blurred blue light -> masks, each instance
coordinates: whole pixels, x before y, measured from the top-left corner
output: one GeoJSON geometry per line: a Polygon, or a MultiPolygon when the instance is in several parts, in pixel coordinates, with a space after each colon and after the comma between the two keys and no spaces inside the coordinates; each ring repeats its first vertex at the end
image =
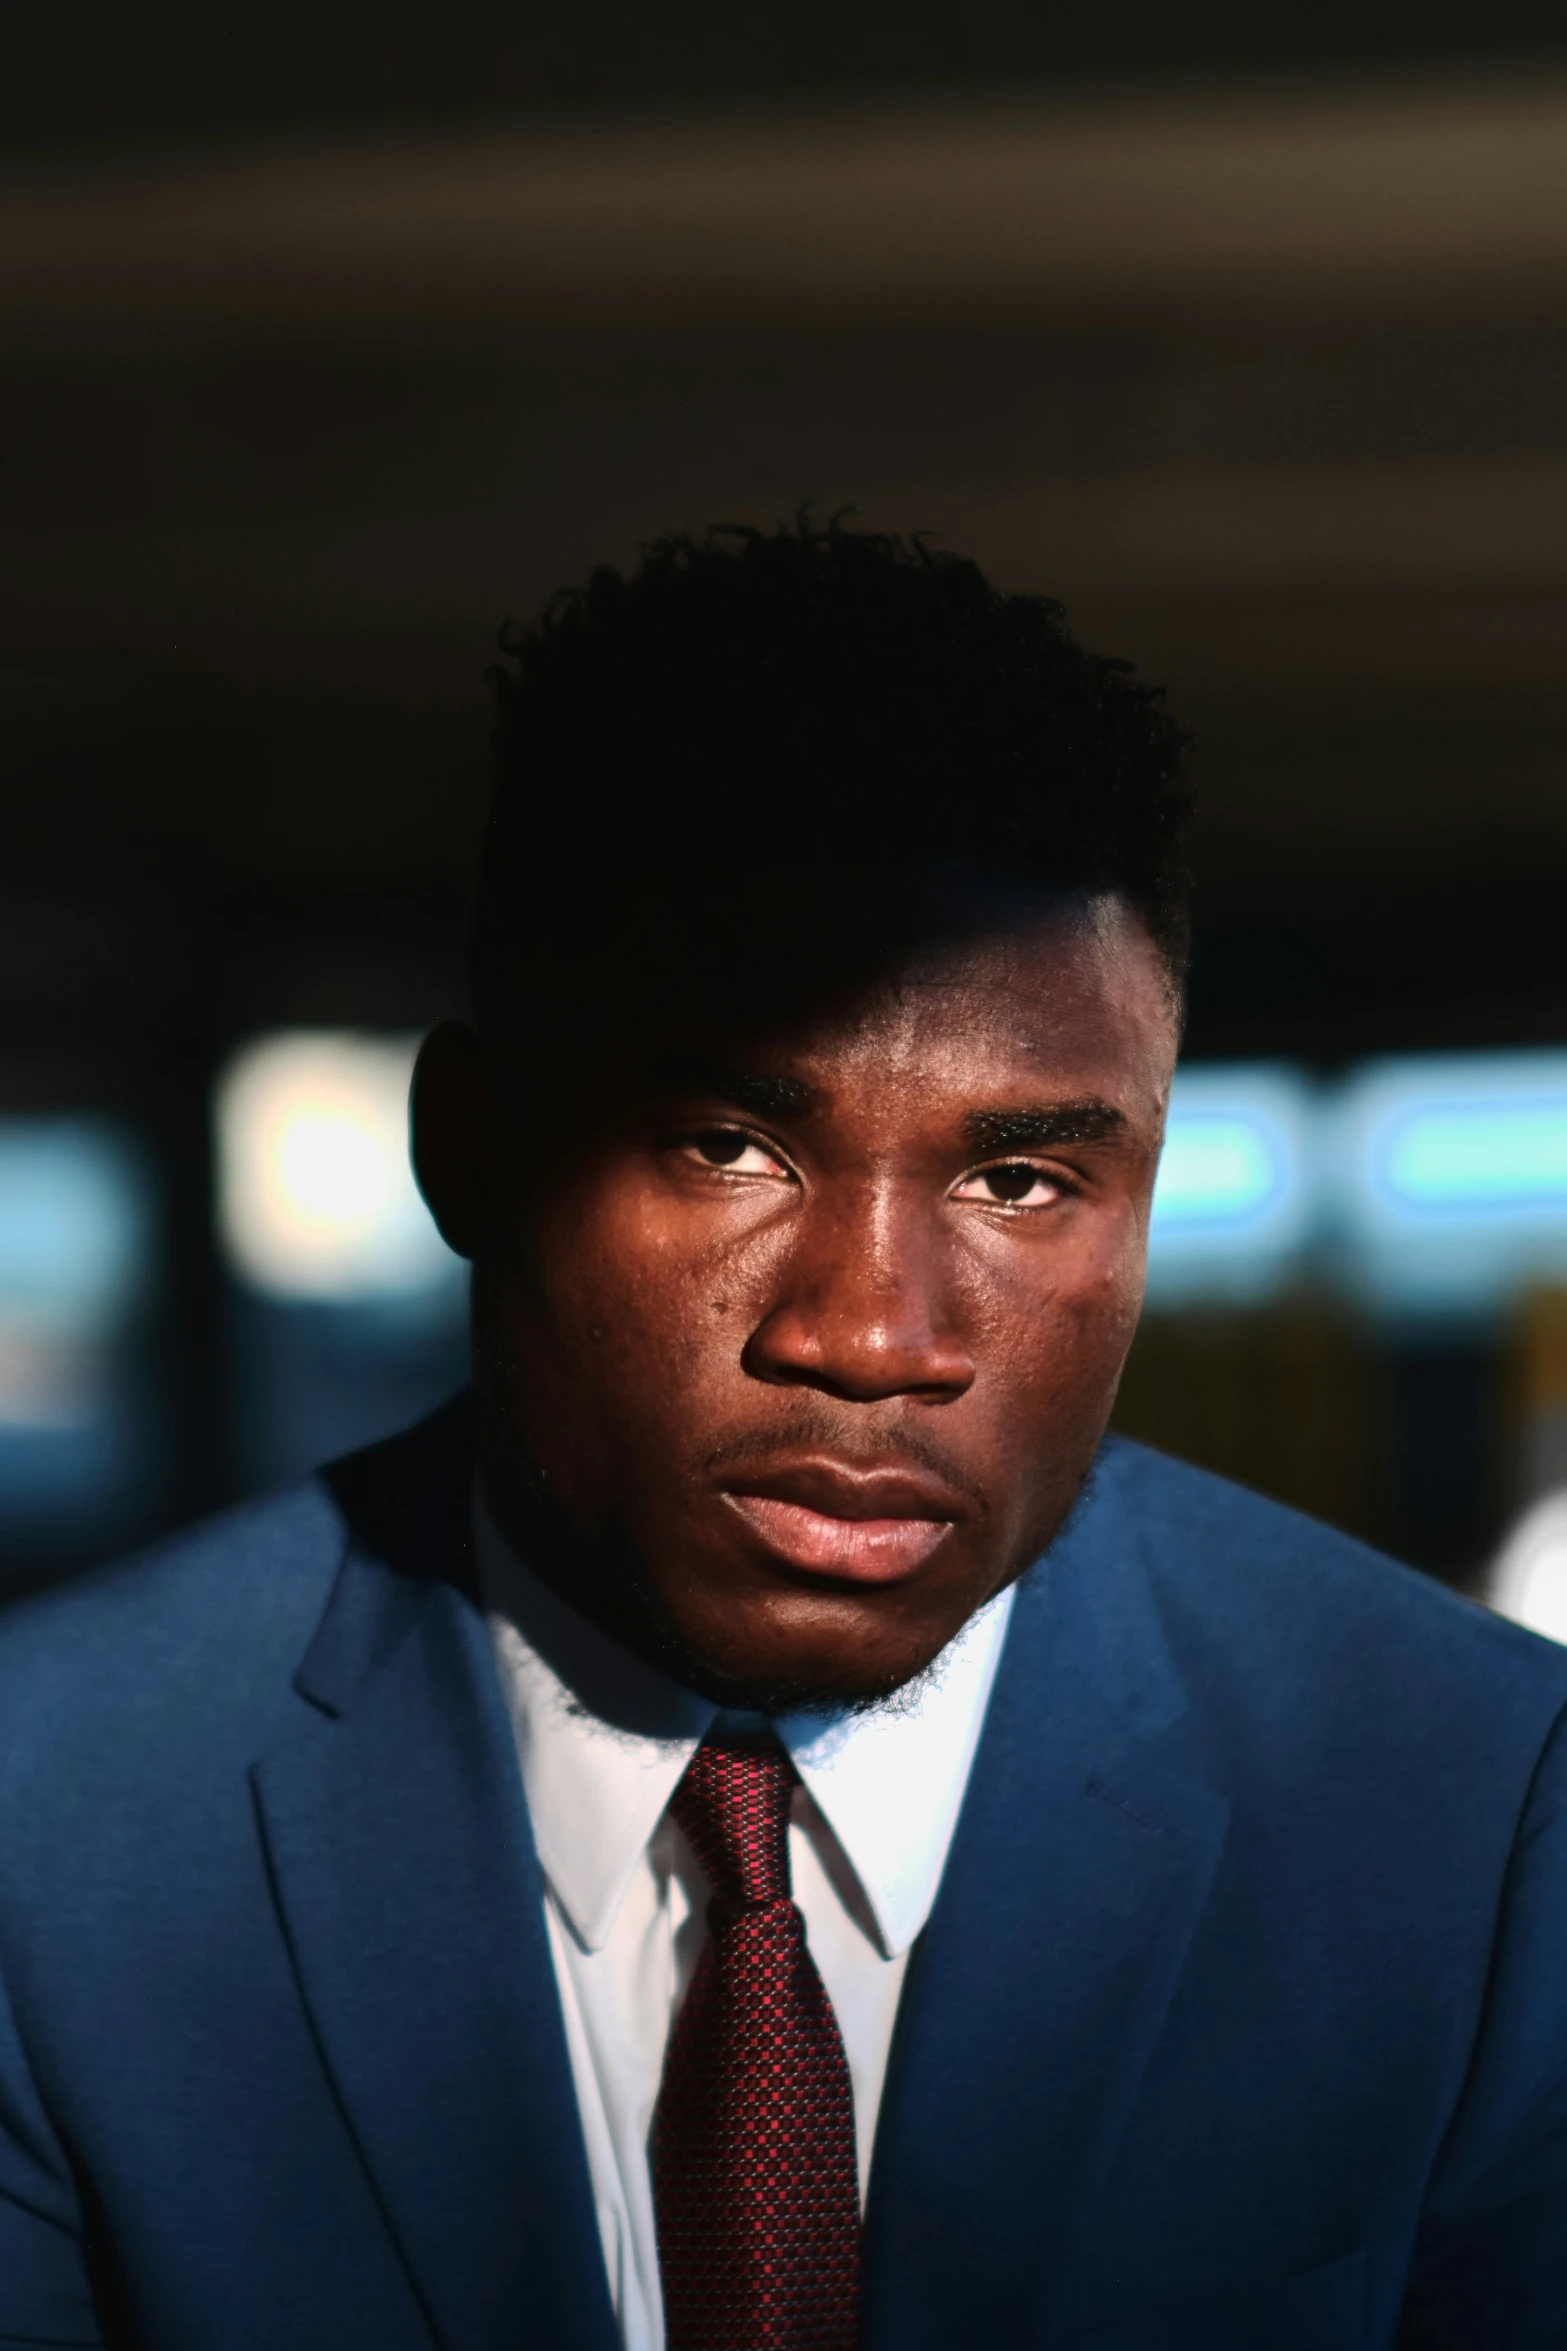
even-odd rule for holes
{"type": "Polygon", "coordinates": [[[1531,1103],[1472,1100],[1408,1111],[1387,1137],[1380,1173],[1391,1196],[1414,1209],[1481,1211],[1493,1206],[1552,1205],[1567,1208],[1567,1099],[1531,1103]]]}
{"type": "Polygon", "coordinates": [[[1177,1113],[1173,1116],[1157,1180],[1155,1211],[1161,1235],[1202,1223],[1242,1227],[1265,1213],[1278,1196],[1286,1177],[1272,1137],[1260,1121],[1238,1113],[1177,1113]]]}
{"type": "Polygon", "coordinates": [[[1333,1151],[1340,1219],[1357,1285],[1383,1305],[1468,1312],[1495,1306],[1530,1280],[1560,1278],[1567,1270],[1567,1053],[1530,1052],[1399,1058],[1370,1065],[1345,1082],[1333,1151]]]}
{"type": "Polygon", "coordinates": [[[149,1201],[138,1160],[112,1125],[90,1119],[39,1119],[0,1121],[0,1523],[52,1534],[102,1521],[147,1475],[145,1428],[125,1341],[144,1297],[150,1242],[149,1201]]]}
{"type": "Polygon", "coordinates": [[[27,1301],[93,1317],[118,1310],[137,1285],[144,1220],[140,1183],[127,1153],[112,1132],[90,1121],[43,1120],[0,1124],[0,1301],[11,1304],[27,1301]]]}
{"type": "Polygon", "coordinates": [[[1176,1074],[1150,1226],[1149,1297],[1157,1305],[1206,1298],[1243,1300],[1267,1295],[1294,1276],[1314,1236],[1315,1210],[1311,1140],[1313,1096],[1301,1073],[1276,1063],[1187,1067],[1176,1074]]]}

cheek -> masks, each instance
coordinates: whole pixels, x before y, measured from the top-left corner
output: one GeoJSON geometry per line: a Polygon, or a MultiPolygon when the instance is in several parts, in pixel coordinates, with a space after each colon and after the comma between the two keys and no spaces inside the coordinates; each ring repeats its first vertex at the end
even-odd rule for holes
{"type": "Polygon", "coordinates": [[[1101,1235],[1102,1245],[1086,1257],[1077,1272],[1077,1278],[1063,1289],[1063,1310],[1082,1328],[1085,1345],[1093,1337],[1106,1353],[1121,1355],[1129,1345],[1142,1307],[1146,1275],[1146,1223],[1129,1208],[1112,1230],[1101,1235]]]}
{"type": "Polygon", "coordinates": [[[1105,1412],[1136,1327],[1141,1307],[1144,1269],[1136,1219],[1129,1215],[1095,1224],[1075,1247],[1052,1250],[1018,1266],[1013,1280],[987,1286],[974,1303],[976,1330],[997,1401],[1005,1410],[1009,1401],[1027,1416],[1091,1421],[1105,1412]]]}
{"type": "Polygon", "coordinates": [[[748,1293],[754,1286],[732,1251],[700,1243],[689,1222],[634,1189],[607,1188],[581,1201],[571,1214],[549,1219],[531,1253],[536,1275],[526,1286],[534,1306],[521,1308],[556,1364],[593,1387],[639,1396],[643,1412],[669,1410],[731,1359],[737,1367],[744,1342],[748,1293]]]}

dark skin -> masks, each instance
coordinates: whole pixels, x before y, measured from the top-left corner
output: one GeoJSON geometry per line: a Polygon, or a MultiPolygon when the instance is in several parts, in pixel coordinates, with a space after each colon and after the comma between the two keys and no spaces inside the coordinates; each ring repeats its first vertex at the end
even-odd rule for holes
{"type": "Polygon", "coordinates": [[[1149,1205],[1177,1044],[1177,1016],[1164,964],[1138,917],[1119,901],[1039,902],[972,943],[915,961],[836,1018],[753,1039],[714,1028],[672,1040],[655,1065],[598,1070],[579,1114],[545,1143],[515,1115],[518,1082],[469,1031],[447,1026],[426,1044],[414,1101],[419,1179],[448,1241],[475,1262],[476,1370],[482,1482],[511,1539],[586,1615],[721,1701],[765,1708],[874,1701],[910,1681],[1055,1535],[1075,1501],[1104,1430],[1142,1299],[1149,1205]]]}

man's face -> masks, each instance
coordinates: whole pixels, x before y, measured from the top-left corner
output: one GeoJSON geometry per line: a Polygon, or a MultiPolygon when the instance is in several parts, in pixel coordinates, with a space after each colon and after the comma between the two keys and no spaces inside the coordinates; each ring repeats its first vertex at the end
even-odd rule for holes
{"type": "Polygon", "coordinates": [[[1148,1211],[1177,1039],[1165,972],[1144,928],[1117,901],[1055,909],[910,967],[847,1013],[796,1033],[747,1039],[713,1027],[681,1040],[654,1084],[606,1075],[576,1140],[525,1148],[501,1101],[460,1089],[434,1059],[419,1091],[420,1173],[450,1235],[474,1253],[481,1466],[491,1505],[526,1550],[540,1497],[557,1532],[549,1573],[588,1613],[721,1699],[769,1707],[880,1696],[910,1679],[1055,1535],[1076,1497],[1104,1429],[1142,1296],[1148,1211]]]}

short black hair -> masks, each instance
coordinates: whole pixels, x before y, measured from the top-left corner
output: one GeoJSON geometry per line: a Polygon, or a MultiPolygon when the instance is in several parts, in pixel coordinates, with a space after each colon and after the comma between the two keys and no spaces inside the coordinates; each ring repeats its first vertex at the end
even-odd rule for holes
{"type": "Polygon", "coordinates": [[[975,563],[925,543],[804,517],[770,531],[728,526],[654,541],[629,576],[607,566],[554,597],[535,625],[505,628],[492,680],[499,711],[475,937],[475,999],[481,1026],[507,1018],[519,984],[567,1018],[581,987],[624,1001],[628,956],[641,980],[671,957],[691,968],[704,950],[740,969],[744,950],[723,910],[758,893],[802,908],[787,952],[808,962],[834,926],[815,920],[815,904],[836,874],[895,897],[907,877],[941,868],[1028,891],[1121,895],[1143,919],[1179,991],[1187,962],[1188,888],[1182,847],[1190,812],[1187,733],[1129,664],[1084,650],[1049,597],[998,592],[975,563]]]}

